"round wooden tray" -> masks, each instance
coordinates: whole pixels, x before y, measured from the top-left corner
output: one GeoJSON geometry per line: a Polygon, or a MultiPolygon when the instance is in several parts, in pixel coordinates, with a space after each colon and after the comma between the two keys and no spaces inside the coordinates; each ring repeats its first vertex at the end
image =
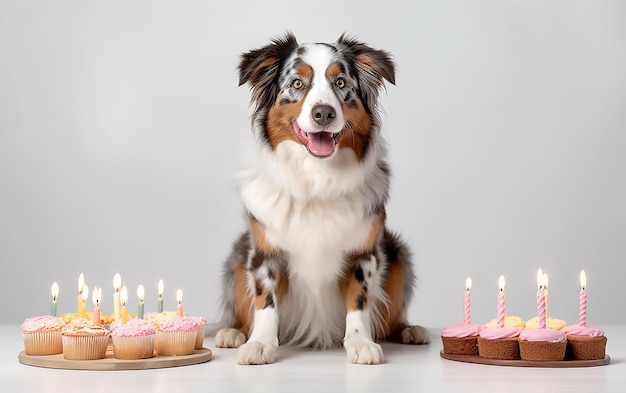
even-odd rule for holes
{"type": "Polygon", "coordinates": [[[441,349],[440,354],[441,358],[449,360],[472,363],[503,366],[532,367],[555,368],[587,367],[607,365],[610,363],[610,356],[606,355],[604,359],[592,360],[574,360],[552,361],[537,361],[515,360],[506,360],[490,359],[477,356],[446,354],[441,349]]]}
{"type": "Polygon", "coordinates": [[[128,360],[116,359],[113,355],[112,349],[108,349],[104,359],[92,360],[68,360],[64,359],[62,354],[57,355],[37,356],[27,355],[24,351],[20,352],[18,358],[21,363],[32,366],[62,369],[91,370],[134,370],[163,368],[185,366],[203,363],[210,361],[212,357],[212,350],[205,348],[194,351],[192,355],[178,356],[161,356],[157,355],[152,358],[146,359],[128,360]]]}

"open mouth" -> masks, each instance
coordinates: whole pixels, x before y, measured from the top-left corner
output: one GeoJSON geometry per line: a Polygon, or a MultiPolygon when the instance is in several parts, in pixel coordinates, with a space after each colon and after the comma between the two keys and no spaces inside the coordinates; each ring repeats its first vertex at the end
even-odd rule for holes
{"type": "Polygon", "coordinates": [[[342,132],[337,133],[333,133],[325,131],[310,132],[308,133],[303,131],[299,126],[295,120],[292,120],[293,129],[299,139],[307,148],[311,154],[317,157],[328,157],[334,152],[336,144],[337,144],[341,136],[342,132]]]}

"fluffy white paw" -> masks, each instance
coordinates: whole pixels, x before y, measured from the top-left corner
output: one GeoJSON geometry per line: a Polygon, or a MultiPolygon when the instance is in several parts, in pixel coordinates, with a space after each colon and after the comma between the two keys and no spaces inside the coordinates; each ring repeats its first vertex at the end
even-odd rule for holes
{"type": "Polygon", "coordinates": [[[237,360],[238,364],[247,365],[256,365],[273,363],[275,359],[276,346],[266,345],[260,342],[253,341],[243,344],[238,350],[238,358],[237,360]]]}
{"type": "Polygon", "coordinates": [[[218,331],[216,335],[215,342],[216,347],[223,348],[237,348],[244,344],[246,340],[246,336],[240,331],[236,329],[230,328],[225,328],[218,331]]]}
{"type": "Polygon", "coordinates": [[[347,337],[344,341],[344,347],[347,352],[348,359],[351,363],[358,364],[379,364],[383,362],[383,354],[382,347],[373,341],[360,336],[355,336],[351,337],[347,337]]]}
{"type": "Polygon", "coordinates": [[[430,343],[430,338],[427,330],[421,326],[410,326],[404,329],[401,333],[402,344],[426,344],[430,343]]]}

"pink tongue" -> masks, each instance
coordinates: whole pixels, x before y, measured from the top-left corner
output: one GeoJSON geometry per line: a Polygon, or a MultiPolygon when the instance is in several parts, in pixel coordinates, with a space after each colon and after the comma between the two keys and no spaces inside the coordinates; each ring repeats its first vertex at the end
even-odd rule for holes
{"type": "Polygon", "coordinates": [[[308,142],[307,146],[310,151],[314,154],[318,156],[327,156],[333,153],[335,145],[334,141],[330,132],[317,132],[315,133],[310,133],[308,142]]]}

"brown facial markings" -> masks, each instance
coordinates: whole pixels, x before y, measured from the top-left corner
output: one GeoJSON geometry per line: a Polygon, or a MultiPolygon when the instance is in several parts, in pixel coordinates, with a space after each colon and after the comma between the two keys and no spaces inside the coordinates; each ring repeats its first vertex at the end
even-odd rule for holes
{"type": "Polygon", "coordinates": [[[281,98],[280,94],[275,104],[270,110],[267,116],[267,132],[273,149],[275,149],[280,143],[288,140],[300,142],[296,135],[291,122],[298,117],[302,109],[303,101],[292,103],[279,104],[281,98]]]}
{"type": "Polygon", "coordinates": [[[363,54],[363,53],[356,56],[358,62],[365,66],[367,68],[369,68],[375,71],[378,80],[382,81],[382,76],[380,76],[386,74],[385,73],[380,67],[375,60],[374,60],[367,54],[363,54]]]}
{"type": "Polygon", "coordinates": [[[305,63],[301,63],[296,66],[296,74],[302,78],[306,80],[311,80],[313,76],[313,70],[311,66],[305,63]]]}
{"type": "Polygon", "coordinates": [[[334,80],[342,71],[341,67],[339,63],[333,63],[328,66],[328,67],[326,71],[326,75],[329,80],[334,80]]]}
{"type": "Polygon", "coordinates": [[[370,134],[371,121],[370,117],[365,110],[360,100],[357,99],[357,107],[351,107],[346,105],[342,105],[345,122],[344,132],[339,142],[339,148],[349,148],[353,150],[355,154],[359,159],[363,158],[367,146],[369,142],[370,134]]]}

